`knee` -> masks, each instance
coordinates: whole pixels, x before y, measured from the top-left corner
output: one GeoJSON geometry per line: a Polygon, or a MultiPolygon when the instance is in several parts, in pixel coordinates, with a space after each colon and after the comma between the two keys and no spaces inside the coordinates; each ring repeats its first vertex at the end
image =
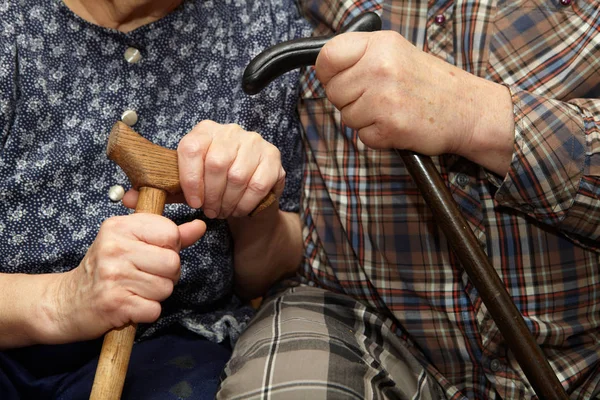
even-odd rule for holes
{"type": "Polygon", "coordinates": [[[321,307],[312,306],[308,303],[295,301],[293,297],[283,296],[266,303],[236,344],[231,358],[225,369],[225,377],[221,383],[217,398],[222,399],[259,399],[268,397],[280,399],[331,398],[349,399],[363,397],[353,395],[352,382],[359,380],[365,373],[367,367],[357,346],[351,328],[340,326],[334,326],[326,320],[321,307]]]}

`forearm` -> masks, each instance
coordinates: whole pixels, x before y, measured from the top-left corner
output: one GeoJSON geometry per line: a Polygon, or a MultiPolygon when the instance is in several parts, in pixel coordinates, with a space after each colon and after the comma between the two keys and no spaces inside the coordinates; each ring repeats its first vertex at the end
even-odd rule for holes
{"type": "Polygon", "coordinates": [[[238,295],[246,300],[262,295],[276,282],[287,276],[293,275],[300,263],[302,252],[301,223],[298,214],[280,211],[277,205],[273,205],[256,216],[251,218],[230,218],[229,223],[234,242],[235,290],[238,295]]]}
{"type": "Polygon", "coordinates": [[[466,77],[470,82],[466,101],[471,103],[471,110],[473,110],[471,126],[472,126],[471,134],[465,137],[465,141],[458,144],[458,149],[456,153],[472,161],[499,176],[503,176],[507,174],[514,151],[515,134],[513,104],[509,90],[505,86],[465,73],[466,77]]]}
{"type": "Polygon", "coordinates": [[[45,339],[45,332],[51,324],[50,310],[51,304],[49,292],[53,286],[52,282],[55,277],[49,274],[36,275],[16,274],[0,274],[0,349],[22,347],[40,343],[48,343],[45,339]]]}

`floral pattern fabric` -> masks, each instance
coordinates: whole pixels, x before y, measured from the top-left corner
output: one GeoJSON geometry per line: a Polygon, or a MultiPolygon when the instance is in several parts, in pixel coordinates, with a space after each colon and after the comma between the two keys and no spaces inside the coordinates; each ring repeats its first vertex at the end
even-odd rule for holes
{"type": "MultiPolygon", "coordinates": [[[[76,267],[93,241],[102,222],[112,216],[131,213],[119,202],[111,202],[107,194],[112,185],[131,186],[122,170],[105,156],[106,141],[111,127],[126,110],[134,110],[139,117],[134,129],[152,142],[174,149],[181,138],[203,119],[239,124],[247,130],[256,131],[279,148],[287,174],[286,187],[279,206],[285,211],[298,212],[302,169],[300,130],[295,111],[297,71],[286,74],[256,96],[246,96],[241,90],[241,75],[250,59],[268,46],[310,33],[291,0],[186,1],[163,19],[126,33],[99,27],[81,19],[59,0],[0,2],[0,273],[60,273],[76,267]],[[138,49],[142,57],[138,63],[130,63],[123,57],[128,48],[138,49]]],[[[251,315],[251,311],[232,295],[233,270],[231,237],[226,221],[206,219],[201,211],[178,204],[167,206],[164,214],[179,224],[194,218],[204,218],[208,226],[207,233],[198,243],[182,252],[182,276],[172,296],[164,302],[162,315],[155,324],[140,327],[140,336],[146,337],[177,323],[212,340],[235,339],[251,315]]]]}

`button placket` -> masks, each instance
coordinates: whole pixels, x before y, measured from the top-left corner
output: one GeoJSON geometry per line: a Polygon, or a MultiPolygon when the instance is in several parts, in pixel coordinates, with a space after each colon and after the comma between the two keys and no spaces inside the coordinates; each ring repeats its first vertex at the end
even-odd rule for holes
{"type": "MultiPolygon", "coordinates": [[[[133,47],[128,47],[125,51],[123,56],[126,61],[130,64],[135,64],[139,62],[142,58],[142,54],[137,48],[133,47]]],[[[110,187],[108,194],[109,198],[112,202],[116,202],[121,201],[124,196],[125,190],[122,186],[117,184],[110,187]]],[[[134,110],[127,110],[122,113],[121,117],[121,121],[130,127],[134,125],[138,122],[138,113],[134,110]]]]}

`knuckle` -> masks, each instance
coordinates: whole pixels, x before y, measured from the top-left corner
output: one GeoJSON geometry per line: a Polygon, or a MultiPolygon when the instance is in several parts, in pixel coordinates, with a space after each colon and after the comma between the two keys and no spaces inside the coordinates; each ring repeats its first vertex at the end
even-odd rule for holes
{"type": "Polygon", "coordinates": [[[205,167],[207,171],[221,171],[225,169],[230,165],[230,161],[228,157],[222,154],[209,154],[206,158],[205,163],[205,167]]]}
{"type": "Polygon", "coordinates": [[[249,185],[248,184],[248,189],[252,191],[253,192],[260,194],[264,194],[270,190],[271,186],[269,185],[265,182],[261,180],[254,180],[256,181],[251,181],[249,185]]]}
{"type": "Polygon", "coordinates": [[[208,120],[203,120],[198,123],[194,128],[193,131],[198,131],[203,132],[209,130],[214,129],[218,124],[213,121],[206,119],[208,120]]]}
{"type": "Polygon", "coordinates": [[[159,302],[153,302],[149,304],[146,317],[147,317],[147,322],[153,322],[157,320],[160,316],[162,309],[162,308],[159,302]]]}
{"type": "Polygon", "coordinates": [[[265,152],[268,157],[278,160],[278,161],[281,160],[281,153],[279,149],[274,145],[269,143],[265,152]]]}
{"type": "Polygon", "coordinates": [[[201,186],[200,182],[201,178],[200,174],[196,171],[190,171],[184,174],[181,174],[180,179],[180,183],[181,187],[187,190],[194,190],[192,191],[198,190],[201,186]]]}
{"type": "Polygon", "coordinates": [[[166,268],[168,274],[172,276],[176,276],[179,273],[180,269],[180,258],[179,254],[175,251],[169,251],[169,253],[167,256],[165,264],[165,270],[166,268]]]}
{"type": "Polygon", "coordinates": [[[108,257],[109,258],[117,258],[121,256],[126,252],[122,245],[119,241],[112,238],[102,240],[97,244],[96,248],[100,256],[98,257],[99,259],[108,257]]]}
{"type": "Polygon", "coordinates": [[[225,127],[229,132],[232,132],[243,131],[243,129],[239,124],[235,123],[228,123],[230,124],[226,124],[225,127]]]}
{"type": "Polygon", "coordinates": [[[114,263],[103,263],[97,266],[98,277],[99,277],[101,281],[115,282],[119,280],[122,276],[122,272],[121,268],[114,263]]]}
{"type": "Polygon", "coordinates": [[[249,178],[249,173],[245,170],[241,168],[230,168],[227,175],[228,183],[230,183],[236,186],[244,186],[247,182],[249,178]]]}
{"type": "Polygon", "coordinates": [[[161,279],[161,286],[160,291],[164,299],[168,298],[173,292],[174,288],[174,284],[172,280],[168,279],[161,279]]]}
{"type": "Polygon", "coordinates": [[[197,136],[187,135],[180,141],[177,150],[178,154],[180,154],[187,158],[192,158],[201,156],[203,152],[203,145],[197,136]]]}
{"type": "Polygon", "coordinates": [[[124,217],[122,216],[115,216],[117,217],[112,217],[107,219],[103,221],[100,228],[100,232],[102,233],[108,231],[108,232],[117,231],[121,230],[123,227],[128,226],[125,224],[124,217]]]}
{"type": "Polygon", "coordinates": [[[136,323],[151,323],[157,320],[160,316],[162,309],[160,303],[156,301],[150,301],[145,304],[142,309],[136,311],[135,314],[130,317],[130,321],[131,320],[136,323]]]}
{"type": "Polygon", "coordinates": [[[180,239],[180,233],[178,228],[176,224],[170,221],[162,228],[161,237],[164,242],[163,247],[167,247],[175,249],[179,249],[180,239]]]}
{"type": "Polygon", "coordinates": [[[261,143],[265,141],[265,140],[259,133],[254,131],[249,131],[251,132],[246,132],[246,135],[251,143],[261,143]]]}
{"type": "Polygon", "coordinates": [[[379,77],[388,77],[394,75],[396,66],[392,61],[392,60],[385,58],[386,59],[381,59],[374,67],[374,75],[378,76],[379,77]]]}

